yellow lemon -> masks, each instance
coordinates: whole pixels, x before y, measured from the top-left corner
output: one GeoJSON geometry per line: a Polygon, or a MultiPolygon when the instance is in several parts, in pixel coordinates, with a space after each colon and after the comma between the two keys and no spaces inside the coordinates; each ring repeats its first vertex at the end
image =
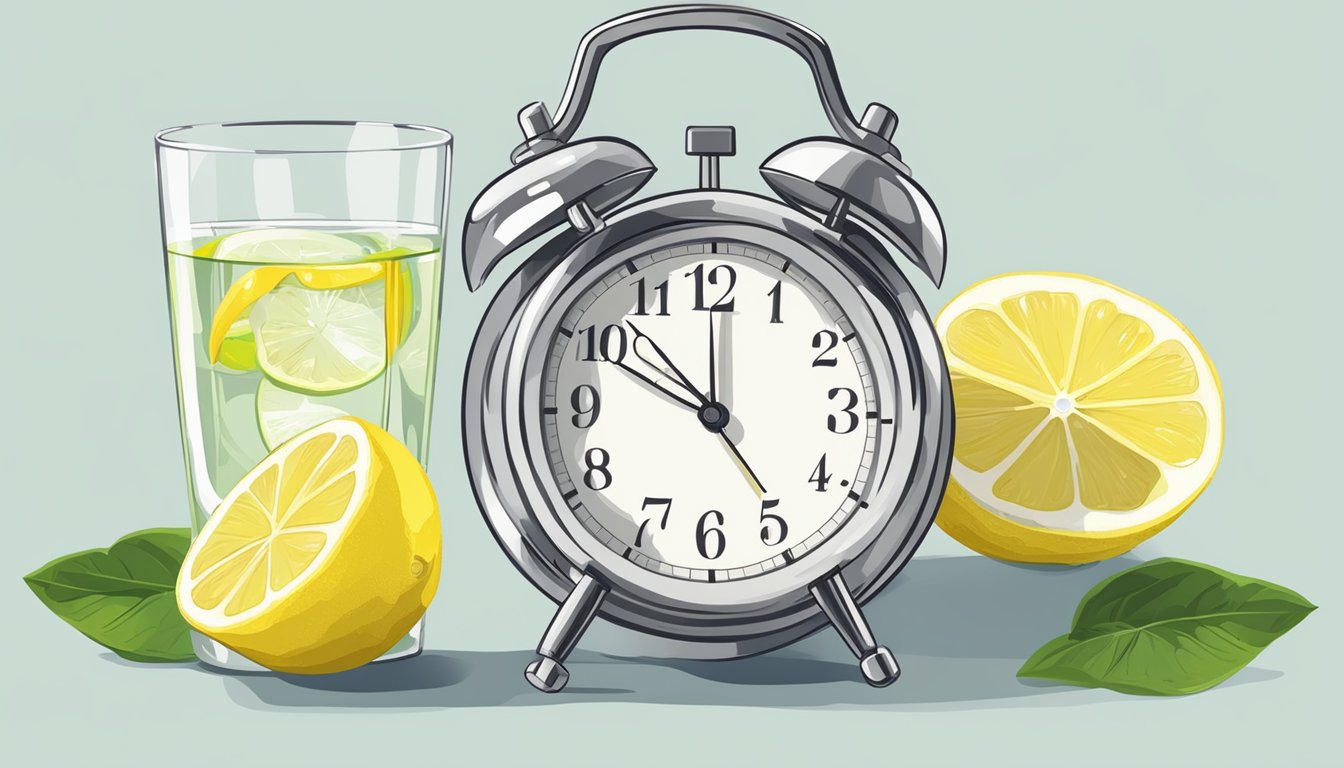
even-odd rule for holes
{"type": "Polygon", "coordinates": [[[371,661],[390,649],[423,615],[437,588],[442,553],[438,506],[422,467],[402,444],[380,428],[354,417],[328,421],[287,441],[249,472],[219,505],[190,547],[179,575],[176,593],[181,614],[193,628],[256,662],[276,671],[317,674],[348,670],[371,661]]]}
{"type": "Polygon", "coordinates": [[[1089,276],[1054,273],[1021,273],[998,276],[974,285],[952,300],[935,321],[949,362],[956,412],[956,441],[949,489],[937,519],[940,527],[967,546],[986,555],[1010,561],[1073,564],[1091,562],[1121,554],[1171,524],[1207,486],[1220,458],[1223,436],[1223,409],[1220,385],[1212,363],[1188,330],[1153,302],[1089,276]]]}

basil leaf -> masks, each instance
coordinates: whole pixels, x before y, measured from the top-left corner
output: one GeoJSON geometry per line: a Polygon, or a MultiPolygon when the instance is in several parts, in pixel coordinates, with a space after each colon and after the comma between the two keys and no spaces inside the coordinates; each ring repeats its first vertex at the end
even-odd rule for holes
{"type": "Polygon", "coordinates": [[[129,660],[141,662],[174,662],[195,660],[187,625],[176,607],[175,581],[191,540],[190,529],[149,529],[127,535],[106,549],[89,550],[58,558],[23,578],[26,583],[50,610],[89,638],[129,660]]]}
{"type": "Polygon", "coordinates": [[[1162,558],[1125,570],[1096,585],[1082,600],[1075,615],[1071,632],[1048,642],[1028,659],[1017,675],[1145,695],[1179,695],[1203,691],[1225,681],[1252,661],[1265,647],[1303,620],[1316,607],[1297,593],[1277,585],[1186,560],[1162,558]]]}

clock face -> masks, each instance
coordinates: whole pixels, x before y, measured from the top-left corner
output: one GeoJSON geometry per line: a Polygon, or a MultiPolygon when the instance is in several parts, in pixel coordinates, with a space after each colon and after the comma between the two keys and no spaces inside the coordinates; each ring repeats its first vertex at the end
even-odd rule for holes
{"type": "Polygon", "coordinates": [[[567,308],[547,355],[542,386],[543,435],[551,473],[573,520],[619,556],[650,571],[682,579],[717,582],[747,578],[782,568],[814,551],[865,505],[881,431],[892,429],[893,413],[883,413],[864,344],[843,308],[819,281],[782,255],[734,242],[702,242],[639,255],[609,272],[567,308]]]}

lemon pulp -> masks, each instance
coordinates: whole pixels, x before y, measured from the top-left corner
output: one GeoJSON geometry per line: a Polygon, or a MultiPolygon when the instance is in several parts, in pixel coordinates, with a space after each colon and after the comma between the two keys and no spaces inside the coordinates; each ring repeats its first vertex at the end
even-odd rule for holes
{"type": "Polygon", "coordinates": [[[958,420],[952,477],[939,525],[976,550],[1004,559],[1043,562],[1084,562],[1121,553],[1171,522],[1204,488],[1216,467],[1222,440],[1222,398],[1213,366],[1189,332],[1154,303],[1087,276],[1039,273],[999,276],[972,287],[949,303],[937,322],[949,363],[958,420]]]}
{"type": "Polygon", "coordinates": [[[419,462],[395,438],[373,425],[355,418],[339,418],[320,425],[283,444],[247,474],[219,505],[191,546],[176,584],[179,608],[190,626],[270,669],[304,673],[322,673],[348,669],[373,660],[393,646],[422,616],[436,589],[441,546],[437,503],[419,462]]]}

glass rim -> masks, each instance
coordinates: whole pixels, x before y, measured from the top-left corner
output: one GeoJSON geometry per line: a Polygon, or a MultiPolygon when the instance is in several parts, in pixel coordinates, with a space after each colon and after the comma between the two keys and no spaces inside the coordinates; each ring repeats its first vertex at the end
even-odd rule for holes
{"type": "Polygon", "coordinates": [[[369,152],[390,152],[427,149],[452,145],[452,134],[441,128],[425,125],[376,121],[314,120],[273,120],[269,121],[237,121],[180,125],[162,129],[155,134],[155,143],[159,148],[217,153],[252,154],[347,154],[369,152]],[[353,128],[363,126],[389,127],[426,135],[426,140],[405,144],[390,144],[382,146],[363,146],[356,148],[305,148],[291,149],[234,145],[174,139],[172,135],[200,129],[224,129],[258,127],[302,127],[307,126],[333,126],[353,128]]]}

